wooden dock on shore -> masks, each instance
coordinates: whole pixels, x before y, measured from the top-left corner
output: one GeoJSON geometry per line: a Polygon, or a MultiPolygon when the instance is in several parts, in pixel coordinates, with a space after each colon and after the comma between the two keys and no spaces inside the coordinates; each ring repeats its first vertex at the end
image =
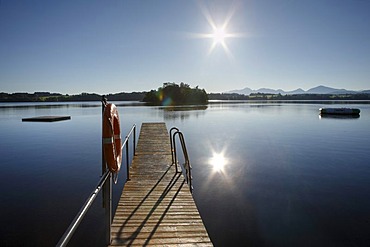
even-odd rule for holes
{"type": "Polygon", "coordinates": [[[149,245],[166,246],[187,246],[191,245],[200,246],[213,246],[189,189],[183,177],[182,173],[177,173],[172,163],[170,141],[168,132],[165,123],[143,123],[141,129],[135,155],[130,172],[130,176],[131,180],[126,183],[117,208],[113,221],[111,230],[112,234],[112,242],[110,246],[145,246],[149,245]]]}

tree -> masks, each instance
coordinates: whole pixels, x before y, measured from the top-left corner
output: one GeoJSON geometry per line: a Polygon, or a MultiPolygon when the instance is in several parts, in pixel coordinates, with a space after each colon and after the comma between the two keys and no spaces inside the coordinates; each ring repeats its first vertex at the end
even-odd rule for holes
{"type": "Polygon", "coordinates": [[[157,105],[167,105],[165,106],[174,105],[201,104],[208,104],[208,97],[206,91],[197,87],[192,89],[189,84],[181,82],[180,85],[173,83],[164,83],[162,88],[161,86],[157,91],[152,90],[145,95],[143,101],[146,102],[157,105]]]}

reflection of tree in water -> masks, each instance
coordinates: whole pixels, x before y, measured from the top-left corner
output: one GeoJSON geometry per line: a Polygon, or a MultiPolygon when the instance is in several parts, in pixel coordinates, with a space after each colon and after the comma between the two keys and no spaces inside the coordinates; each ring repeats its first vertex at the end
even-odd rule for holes
{"type": "Polygon", "coordinates": [[[195,116],[197,118],[199,116],[204,114],[206,109],[207,109],[207,106],[203,105],[199,106],[198,105],[196,106],[180,106],[164,107],[160,108],[163,110],[164,115],[164,119],[167,120],[180,119],[182,120],[187,119],[191,116],[195,116]]]}

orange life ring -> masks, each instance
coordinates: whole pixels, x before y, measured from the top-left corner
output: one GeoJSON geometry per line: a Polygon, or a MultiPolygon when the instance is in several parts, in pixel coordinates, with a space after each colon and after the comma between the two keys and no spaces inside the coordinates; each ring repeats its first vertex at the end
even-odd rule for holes
{"type": "Polygon", "coordinates": [[[103,115],[103,129],[102,134],[104,150],[104,158],[110,171],[113,172],[119,172],[122,160],[122,145],[121,136],[120,123],[118,111],[114,104],[106,104],[103,115]]]}

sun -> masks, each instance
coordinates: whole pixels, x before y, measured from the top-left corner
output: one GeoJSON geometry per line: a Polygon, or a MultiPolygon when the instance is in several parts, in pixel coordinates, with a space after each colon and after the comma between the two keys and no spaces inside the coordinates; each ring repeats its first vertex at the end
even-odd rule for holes
{"type": "Polygon", "coordinates": [[[227,43],[228,39],[244,37],[244,33],[235,33],[228,27],[232,26],[231,20],[238,7],[236,4],[232,4],[228,12],[227,12],[223,21],[221,21],[219,16],[216,16],[219,23],[216,23],[214,18],[211,13],[207,7],[201,4],[200,7],[203,14],[210,27],[211,32],[207,33],[203,33],[193,34],[193,37],[210,39],[212,42],[208,54],[210,55],[217,47],[221,47],[226,53],[229,58],[233,57],[227,43]]]}
{"type": "Polygon", "coordinates": [[[213,41],[209,51],[209,55],[218,45],[221,45],[225,51],[228,55],[229,56],[231,56],[231,54],[228,47],[226,43],[226,39],[231,37],[235,37],[236,35],[232,33],[228,33],[226,29],[227,23],[226,23],[220,27],[217,27],[213,22],[212,24],[213,32],[207,35],[207,37],[212,39],[213,41]]]}
{"type": "Polygon", "coordinates": [[[210,28],[208,33],[188,33],[188,37],[193,38],[207,39],[211,40],[211,45],[208,52],[208,55],[212,55],[210,54],[219,48],[225,51],[226,55],[233,60],[233,55],[229,48],[228,40],[230,39],[245,37],[247,33],[242,33],[234,32],[232,27],[232,23],[231,21],[237,9],[240,9],[236,3],[233,3],[225,14],[224,19],[218,15],[216,16],[218,21],[216,23],[214,17],[206,6],[202,4],[199,5],[203,15],[208,23],[210,28]]]}
{"type": "Polygon", "coordinates": [[[215,29],[212,35],[213,40],[215,44],[221,44],[225,42],[225,38],[228,36],[226,31],[225,29],[221,27],[222,28],[215,28],[215,29]]]}

